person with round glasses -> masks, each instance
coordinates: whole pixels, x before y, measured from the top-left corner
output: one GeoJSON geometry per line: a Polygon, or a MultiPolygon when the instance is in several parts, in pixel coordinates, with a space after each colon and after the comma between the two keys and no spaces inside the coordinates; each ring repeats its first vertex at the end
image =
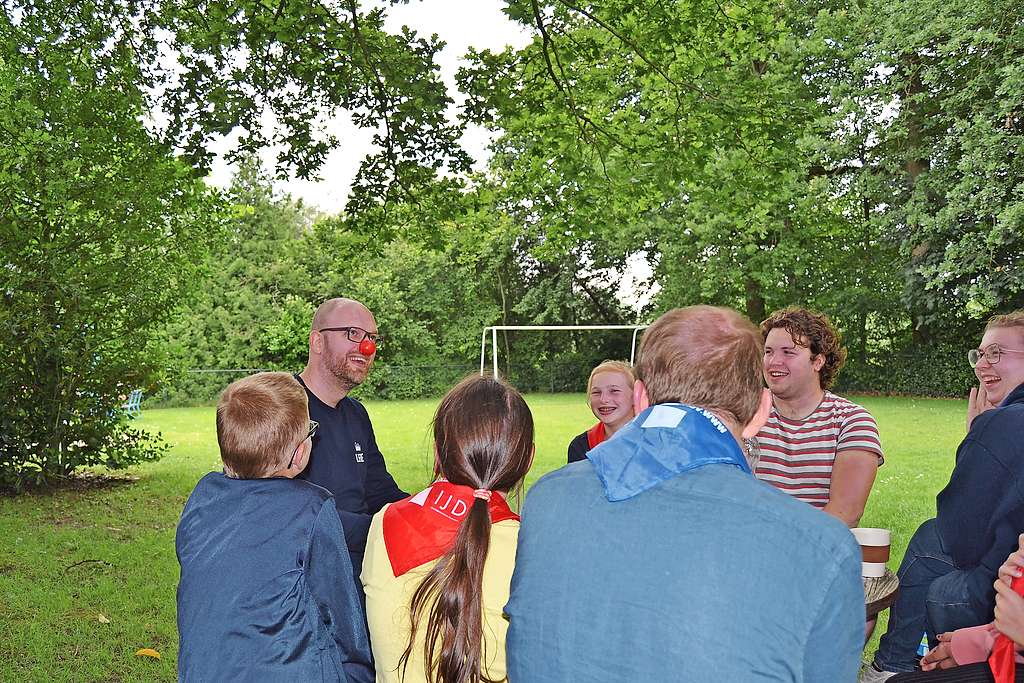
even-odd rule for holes
{"type": "Polygon", "coordinates": [[[867,682],[886,680],[897,672],[913,671],[918,664],[917,649],[925,632],[935,647],[937,634],[992,622],[996,575],[1005,558],[1018,547],[1018,536],[1024,529],[1024,319],[1024,309],[990,318],[978,347],[967,354],[980,385],[971,391],[967,419],[968,433],[956,452],[956,463],[947,486],[936,497],[936,517],[923,523],[913,535],[899,570],[900,591],[872,664],[865,669],[860,680],[867,682]]]}
{"type": "Polygon", "coordinates": [[[967,425],[968,431],[975,417],[985,411],[996,407],[1005,399],[1008,394],[1024,382],[1024,335],[1016,327],[993,327],[990,322],[984,333],[980,348],[968,350],[968,361],[979,381],[979,386],[970,392],[967,425]]]}
{"type": "Polygon", "coordinates": [[[261,372],[235,381],[223,391],[216,408],[216,434],[223,470],[206,474],[195,486],[182,512],[175,534],[175,552],[180,568],[176,599],[179,681],[294,681],[327,680],[368,683],[375,679],[358,581],[353,578],[341,523],[330,493],[297,477],[307,464],[317,423],[309,419],[307,394],[289,372],[261,372]]]}

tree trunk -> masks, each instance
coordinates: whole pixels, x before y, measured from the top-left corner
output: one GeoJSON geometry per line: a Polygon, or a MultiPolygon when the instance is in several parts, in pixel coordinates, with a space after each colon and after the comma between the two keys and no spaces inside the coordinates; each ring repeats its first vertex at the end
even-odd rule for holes
{"type": "MultiPolygon", "coordinates": [[[[908,197],[913,195],[919,176],[930,168],[930,159],[924,154],[925,142],[924,124],[928,115],[926,104],[921,98],[927,91],[921,77],[921,57],[916,53],[904,53],[901,57],[901,67],[907,74],[906,86],[903,94],[902,107],[903,115],[906,121],[906,132],[904,166],[908,184],[908,197]]],[[[915,344],[928,344],[932,336],[927,323],[927,315],[920,311],[910,310],[913,322],[913,340],[915,344]]],[[[911,268],[919,261],[927,257],[930,245],[926,239],[912,246],[910,263],[911,268]]],[[[910,274],[910,286],[914,286],[913,280],[914,276],[910,274]]]]}
{"type": "Polygon", "coordinates": [[[766,303],[760,285],[752,277],[747,276],[745,283],[745,302],[746,314],[756,325],[766,318],[766,303]]]}

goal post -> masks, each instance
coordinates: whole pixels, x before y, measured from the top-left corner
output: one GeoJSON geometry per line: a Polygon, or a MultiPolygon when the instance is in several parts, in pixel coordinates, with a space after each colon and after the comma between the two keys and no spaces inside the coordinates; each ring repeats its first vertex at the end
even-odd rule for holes
{"type": "Polygon", "coordinates": [[[480,375],[483,376],[485,369],[486,352],[488,331],[491,336],[492,370],[494,378],[499,378],[498,355],[498,331],[563,331],[586,330],[632,330],[630,364],[634,365],[637,339],[638,333],[649,325],[501,325],[484,327],[481,338],[480,375]]]}

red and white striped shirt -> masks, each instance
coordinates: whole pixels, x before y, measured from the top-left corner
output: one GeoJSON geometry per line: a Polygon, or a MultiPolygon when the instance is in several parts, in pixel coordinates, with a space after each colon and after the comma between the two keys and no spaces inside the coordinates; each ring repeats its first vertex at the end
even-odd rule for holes
{"type": "Polygon", "coordinates": [[[836,455],[845,451],[858,450],[876,453],[880,466],[884,461],[877,426],[871,414],[861,406],[826,391],[822,401],[810,415],[800,421],[782,417],[773,406],[766,425],[756,435],[761,456],[754,475],[783,491],[817,507],[823,507],[828,503],[833,465],[836,455]]]}

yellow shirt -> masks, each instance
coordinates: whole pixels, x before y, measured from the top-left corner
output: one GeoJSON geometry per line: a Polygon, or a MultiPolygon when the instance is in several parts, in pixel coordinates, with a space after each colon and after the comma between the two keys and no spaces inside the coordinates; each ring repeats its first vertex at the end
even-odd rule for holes
{"type": "MultiPolygon", "coordinates": [[[[410,627],[409,607],[414,592],[436,561],[419,566],[398,577],[394,576],[383,538],[382,522],[387,506],[374,516],[369,530],[361,577],[365,592],[369,633],[378,683],[399,683],[403,680],[398,662],[408,643],[410,627]]],[[[519,521],[505,520],[491,525],[491,537],[482,580],[483,600],[483,657],[486,676],[494,681],[506,677],[505,641],[508,623],[503,616],[503,608],[508,601],[511,578],[514,568],[519,521]]],[[[423,635],[429,615],[425,614],[417,629],[417,644],[409,658],[404,683],[415,683],[426,680],[423,664],[423,635]]]]}

